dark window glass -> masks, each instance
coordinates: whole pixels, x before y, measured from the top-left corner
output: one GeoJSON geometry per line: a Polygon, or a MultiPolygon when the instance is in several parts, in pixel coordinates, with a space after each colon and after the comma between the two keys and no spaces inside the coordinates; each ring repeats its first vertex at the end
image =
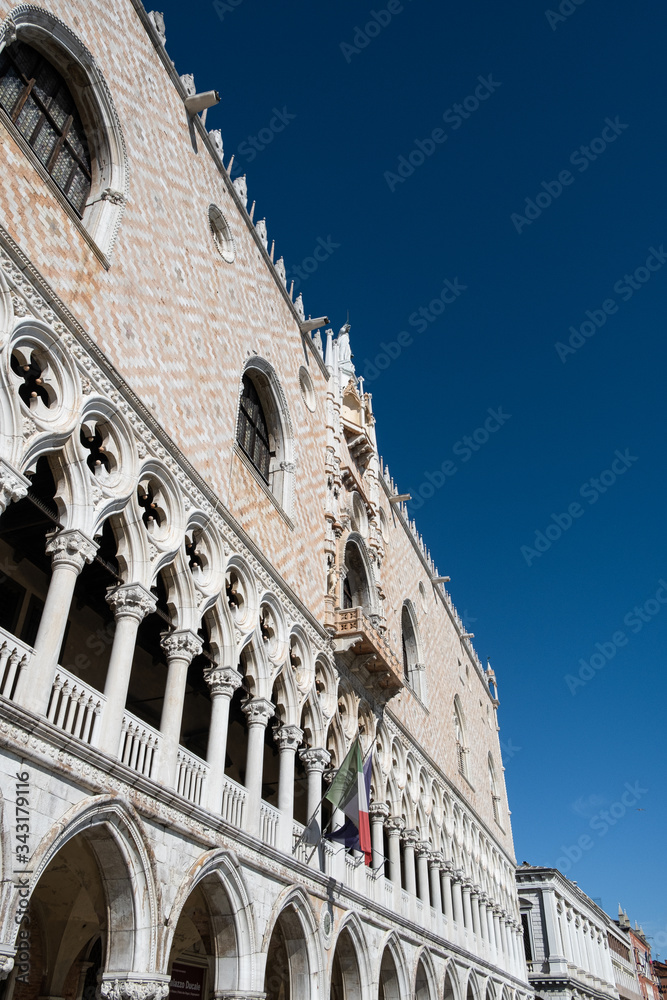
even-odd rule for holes
{"type": "Polygon", "coordinates": [[[521,916],[525,953],[527,961],[532,961],[533,957],[531,944],[531,940],[528,923],[528,917],[526,913],[522,913],[521,916]]]}
{"type": "Polygon", "coordinates": [[[270,458],[269,437],[267,423],[259,397],[254,385],[248,376],[244,376],[239,416],[237,440],[240,445],[264,479],[268,482],[270,458]]]}
{"type": "Polygon", "coordinates": [[[30,145],[57,185],[81,216],[90,191],[91,181],[90,155],[83,125],[72,96],[63,77],[40,53],[21,42],[15,42],[0,53],[0,104],[30,145]]]}

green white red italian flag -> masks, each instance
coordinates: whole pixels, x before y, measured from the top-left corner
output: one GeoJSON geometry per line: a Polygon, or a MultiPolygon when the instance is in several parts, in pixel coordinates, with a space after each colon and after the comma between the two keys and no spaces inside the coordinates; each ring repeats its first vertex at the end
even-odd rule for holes
{"type": "Polygon", "coordinates": [[[345,843],[346,847],[354,848],[363,852],[365,856],[365,863],[370,866],[372,857],[369,815],[370,785],[372,761],[370,753],[368,759],[364,764],[360,741],[357,736],[324,797],[331,804],[332,808],[342,810],[347,818],[345,824],[328,835],[330,839],[345,843]]]}

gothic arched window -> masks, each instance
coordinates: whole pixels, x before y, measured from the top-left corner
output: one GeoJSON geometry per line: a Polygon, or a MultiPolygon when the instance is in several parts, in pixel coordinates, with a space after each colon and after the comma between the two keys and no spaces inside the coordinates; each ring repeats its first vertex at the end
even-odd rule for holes
{"type": "Polygon", "coordinates": [[[237,436],[238,443],[251,461],[264,480],[268,483],[269,479],[270,457],[269,431],[265,414],[257,391],[250,377],[246,373],[243,377],[243,387],[241,396],[237,436]]]}
{"type": "Polygon", "coordinates": [[[454,703],[454,714],[456,743],[457,761],[458,770],[461,775],[467,778],[467,753],[464,718],[460,702],[457,694],[454,703]]]}
{"type": "Polygon", "coordinates": [[[0,52],[0,104],[77,213],[82,216],[91,189],[91,163],[87,140],[81,117],[65,80],[50,62],[36,50],[17,40],[0,52]]]}
{"type": "Polygon", "coordinates": [[[401,617],[401,630],[404,677],[405,683],[410,686],[417,696],[423,700],[422,672],[423,666],[420,662],[418,631],[413,608],[411,602],[407,602],[403,605],[401,617]]]}

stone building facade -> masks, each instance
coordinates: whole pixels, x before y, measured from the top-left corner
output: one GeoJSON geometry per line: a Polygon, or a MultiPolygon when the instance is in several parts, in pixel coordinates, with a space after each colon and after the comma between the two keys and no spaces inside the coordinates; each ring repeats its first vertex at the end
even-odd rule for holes
{"type": "Polygon", "coordinates": [[[230,181],[220,132],[207,132],[193,78],[178,75],[166,51],[164,21],[135,0],[59,0],[15,6],[0,0],[0,682],[1,810],[0,971],[6,1000],[149,1000],[167,997],[369,1000],[525,1000],[529,996],[498,732],[495,676],[481,662],[376,447],[372,401],[354,372],[347,328],[323,336],[285,285],[285,269],[248,199],[245,178],[230,181]],[[372,867],[339,845],[317,840],[317,830],[340,821],[320,805],[325,786],[357,734],[372,760],[372,867]]]}
{"type": "Polygon", "coordinates": [[[534,866],[524,863],[517,870],[516,875],[529,978],[538,999],[548,997],[561,1000],[619,1000],[609,938],[610,931],[617,929],[606,913],[574,883],[555,869],[534,866]]]}

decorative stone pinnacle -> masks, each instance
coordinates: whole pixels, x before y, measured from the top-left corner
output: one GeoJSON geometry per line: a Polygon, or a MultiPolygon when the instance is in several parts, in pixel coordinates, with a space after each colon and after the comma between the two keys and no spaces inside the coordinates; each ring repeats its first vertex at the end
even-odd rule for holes
{"type": "Polygon", "coordinates": [[[117,979],[103,980],[100,986],[100,996],[106,1000],[165,1000],[169,992],[169,982],[164,980],[136,979],[117,979]]]}
{"type": "Polygon", "coordinates": [[[186,660],[190,662],[200,653],[203,647],[202,639],[190,630],[181,630],[168,633],[163,633],[161,640],[161,647],[168,659],[176,658],[186,660]]]}
{"type": "Polygon", "coordinates": [[[97,543],[90,539],[82,532],[77,529],[67,529],[47,534],[46,554],[52,556],[52,565],[54,569],[59,565],[69,565],[79,574],[86,563],[91,563],[99,547],[97,543]]]}
{"type": "Polygon", "coordinates": [[[248,726],[260,725],[265,727],[273,716],[275,711],[275,706],[269,700],[262,698],[251,698],[241,707],[247,718],[248,726]]]}
{"type": "Polygon", "coordinates": [[[329,764],[331,759],[330,753],[325,748],[308,748],[300,751],[299,756],[307,772],[316,771],[322,773],[329,764]]]}
{"type": "Polygon", "coordinates": [[[300,744],[303,738],[303,732],[298,726],[292,725],[283,725],[274,732],[274,740],[278,745],[281,752],[287,750],[296,751],[300,744]]]}
{"type": "Polygon", "coordinates": [[[203,677],[209,686],[211,695],[213,697],[220,695],[231,698],[236,690],[243,684],[243,678],[233,667],[218,667],[216,666],[204,671],[203,677]]]}
{"type": "Polygon", "coordinates": [[[127,584],[108,590],[106,599],[112,610],[116,620],[125,617],[134,617],[140,622],[148,615],[155,611],[157,604],[157,600],[155,596],[140,584],[127,584]]]}

